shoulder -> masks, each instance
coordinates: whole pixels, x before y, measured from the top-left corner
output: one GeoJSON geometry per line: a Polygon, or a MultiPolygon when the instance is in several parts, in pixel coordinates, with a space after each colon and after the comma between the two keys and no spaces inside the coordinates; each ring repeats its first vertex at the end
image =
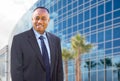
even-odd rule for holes
{"type": "Polygon", "coordinates": [[[52,39],[60,41],[60,38],[57,36],[49,32],[47,32],[47,36],[51,37],[52,39]]]}
{"type": "Polygon", "coordinates": [[[31,30],[26,30],[28,31],[25,31],[21,33],[17,34],[13,36],[13,39],[19,39],[19,40],[27,37],[29,34],[31,30]]]}

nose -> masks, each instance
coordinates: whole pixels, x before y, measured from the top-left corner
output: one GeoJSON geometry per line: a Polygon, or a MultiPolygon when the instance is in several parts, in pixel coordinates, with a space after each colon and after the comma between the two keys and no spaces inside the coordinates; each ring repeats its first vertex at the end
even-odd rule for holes
{"type": "Polygon", "coordinates": [[[39,18],[38,23],[42,23],[42,19],[40,19],[39,18]]]}

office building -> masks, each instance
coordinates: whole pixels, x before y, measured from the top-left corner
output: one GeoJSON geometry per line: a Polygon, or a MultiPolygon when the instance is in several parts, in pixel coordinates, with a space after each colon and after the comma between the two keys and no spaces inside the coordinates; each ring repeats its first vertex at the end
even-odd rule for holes
{"type": "Polygon", "coordinates": [[[8,66],[7,68],[8,64],[8,46],[6,45],[5,47],[0,50],[0,81],[8,81],[8,76],[7,78],[8,74],[8,66]]]}
{"type": "MultiPolygon", "coordinates": [[[[43,6],[47,7],[50,11],[50,16],[51,20],[49,25],[48,30],[49,31],[55,34],[61,38],[62,42],[62,47],[65,47],[70,48],[70,40],[72,36],[79,32],[81,34],[85,36],[88,43],[92,43],[96,46],[90,51],[92,52],[81,55],[81,67],[82,81],[120,81],[120,5],[120,1],[118,0],[39,0],[32,6],[30,10],[26,12],[17,24],[11,36],[11,37],[16,34],[29,29],[32,27],[31,20],[31,18],[32,10],[38,6],[43,6]],[[87,65],[86,61],[90,61],[90,65],[87,65]],[[92,63],[96,63],[95,67],[94,65],[93,67],[92,63]]],[[[73,60],[69,61],[68,70],[68,81],[76,81],[75,78],[75,64],[73,60]]]]}

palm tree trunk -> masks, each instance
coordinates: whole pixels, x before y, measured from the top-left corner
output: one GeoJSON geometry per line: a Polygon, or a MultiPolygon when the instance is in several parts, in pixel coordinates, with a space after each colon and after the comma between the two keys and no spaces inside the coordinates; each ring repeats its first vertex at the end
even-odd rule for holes
{"type": "Polygon", "coordinates": [[[120,81],[120,70],[118,70],[118,81],[120,81]]]}
{"type": "Polygon", "coordinates": [[[65,81],[68,81],[68,63],[69,62],[65,61],[65,81]]]}
{"type": "Polygon", "coordinates": [[[76,67],[76,81],[82,81],[82,79],[81,76],[82,78],[81,73],[81,67],[80,69],[81,62],[80,53],[80,49],[78,49],[78,55],[76,59],[76,65],[75,63],[76,67]]]}
{"type": "Polygon", "coordinates": [[[77,58],[76,61],[76,65],[75,63],[76,67],[76,81],[80,81],[79,78],[80,74],[79,76],[80,69],[79,66],[80,68],[79,64],[79,60],[77,58]]]}
{"type": "Polygon", "coordinates": [[[88,81],[90,81],[90,64],[88,67],[88,81]]]}
{"type": "Polygon", "coordinates": [[[105,81],[107,81],[106,75],[107,75],[106,67],[106,63],[105,66],[105,81]]]}

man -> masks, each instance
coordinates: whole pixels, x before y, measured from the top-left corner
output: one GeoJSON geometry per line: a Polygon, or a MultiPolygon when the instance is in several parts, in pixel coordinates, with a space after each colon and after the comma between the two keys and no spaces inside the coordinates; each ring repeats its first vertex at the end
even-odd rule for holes
{"type": "Polygon", "coordinates": [[[14,36],[11,49],[11,73],[12,81],[63,81],[63,70],[62,61],[61,50],[60,39],[54,35],[46,31],[46,29],[50,20],[49,13],[48,9],[44,7],[39,7],[35,9],[32,16],[32,20],[33,28],[27,31],[20,34],[14,36]]]}

